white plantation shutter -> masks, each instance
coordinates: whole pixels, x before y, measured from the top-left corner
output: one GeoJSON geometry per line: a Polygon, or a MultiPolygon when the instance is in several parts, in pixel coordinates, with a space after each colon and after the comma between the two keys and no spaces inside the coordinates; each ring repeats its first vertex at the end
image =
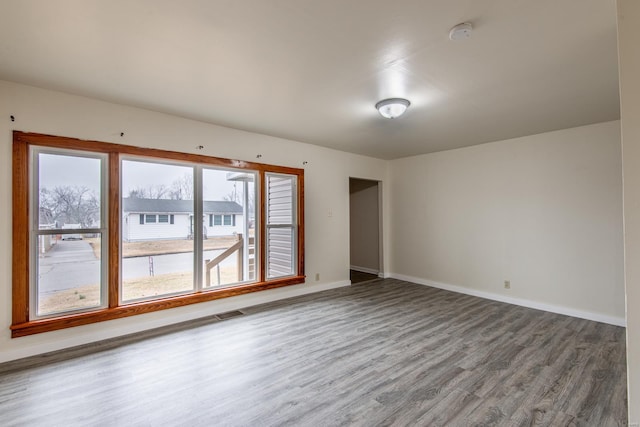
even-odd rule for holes
{"type": "Polygon", "coordinates": [[[297,230],[296,211],[296,191],[297,177],[293,175],[266,173],[266,240],[267,258],[266,265],[267,279],[296,275],[297,256],[295,243],[297,230]]]}
{"type": "Polygon", "coordinates": [[[295,273],[294,268],[293,233],[292,228],[268,228],[267,233],[267,252],[268,256],[267,269],[267,276],[269,279],[292,275],[295,273]]]}

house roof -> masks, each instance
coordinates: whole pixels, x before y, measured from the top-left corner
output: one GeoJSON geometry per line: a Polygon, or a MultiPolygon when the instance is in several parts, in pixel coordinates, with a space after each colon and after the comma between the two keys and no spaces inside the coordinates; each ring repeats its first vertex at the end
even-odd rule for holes
{"type": "MultiPolygon", "coordinates": [[[[123,198],[123,212],[128,213],[193,213],[193,201],[189,200],[150,199],[138,198],[123,198]]],[[[243,214],[242,206],[235,202],[231,201],[204,201],[203,208],[203,213],[208,214],[243,214]]]]}

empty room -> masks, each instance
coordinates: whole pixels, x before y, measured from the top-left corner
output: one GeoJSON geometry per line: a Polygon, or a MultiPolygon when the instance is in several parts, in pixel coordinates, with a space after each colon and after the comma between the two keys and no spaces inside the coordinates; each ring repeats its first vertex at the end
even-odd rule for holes
{"type": "Polygon", "coordinates": [[[0,236],[0,426],[570,426],[639,426],[640,419],[640,283],[640,37],[640,2],[633,0],[490,0],[312,1],[0,0],[0,236]]]}

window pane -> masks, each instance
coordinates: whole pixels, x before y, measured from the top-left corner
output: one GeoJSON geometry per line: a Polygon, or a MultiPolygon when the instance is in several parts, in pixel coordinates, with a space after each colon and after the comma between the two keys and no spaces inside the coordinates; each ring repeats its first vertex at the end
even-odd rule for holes
{"type": "Polygon", "coordinates": [[[296,177],[267,174],[266,178],[267,180],[267,224],[271,225],[278,224],[293,224],[294,181],[296,177]]]}
{"type": "Polygon", "coordinates": [[[101,168],[101,158],[84,157],[62,154],[38,153],[38,199],[39,211],[37,220],[39,229],[100,228],[101,168]]]}
{"type": "Polygon", "coordinates": [[[101,233],[83,234],[72,231],[84,228],[101,228],[102,166],[103,158],[93,154],[81,152],[48,153],[43,150],[34,153],[37,188],[32,192],[37,202],[37,216],[35,220],[37,230],[60,230],[55,234],[44,235],[36,232],[34,252],[35,259],[34,274],[31,293],[36,318],[64,312],[89,309],[103,306],[101,263],[101,233]]]}
{"type": "Polygon", "coordinates": [[[296,177],[291,175],[271,174],[267,172],[266,177],[267,197],[266,204],[267,242],[266,240],[267,257],[266,271],[268,279],[292,275],[296,274],[296,258],[295,237],[296,233],[294,221],[295,217],[295,199],[296,177]]]}
{"type": "Polygon", "coordinates": [[[62,239],[55,235],[38,235],[37,280],[36,286],[37,316],[46,316],[54,313],[98,307],[102,305],[101,296],[101,237],[88,237],[81,240],[68,240],[62,239]]]}
{"type": "Polygon", "coordinates": [[[176,293],[188,292],[194,290],[193,201],[193,167],[131,160],[122,160],[122,231],[121,262],[122,274],[121,297],[124,302],[140,299],[150,299],[176,293]],[[136,219],[144,212],[146,224],[140,225],[136,219]],[[174,220],[169,222],[170,214],[174,220]]]}
{"type": "Polygon", "coordinates": [[[294,267],[294,253],[293,228],[272,228],[268,229],[267,238],[267,278],[273,278],[292,275],[295,273],[294,267]]]}
{"type": "Polygon", "coordinates": [[[204,282],[203,287],[223,286],[236,283],[256,280],[255,255],[255,184],[256,176],[255,172],[230,172],[226,170],[212,169],[203,169],[203,214],[212,216],[213,226],[207,232],[207,238],[203,243],[204,282]],[[237,221],[232,220],[234,214],[237,221]],[[249,221],[244,220],[248,217],[249,221]]]}

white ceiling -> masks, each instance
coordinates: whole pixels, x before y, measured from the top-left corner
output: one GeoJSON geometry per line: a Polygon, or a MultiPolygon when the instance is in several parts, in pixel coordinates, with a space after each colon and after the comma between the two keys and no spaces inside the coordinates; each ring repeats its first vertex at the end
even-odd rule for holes
{"type": "Polygon", "coordinates": [[[107,0],[0,0],[0,79],[28,84],[145,108],[232,127],[386,159],[408,156],[611,120],[619,119],[615,0],[107,0]],[[413,103],[405,115],[392,121],[379,116],[373,104],[386,97],[406,97],[413,103]],[[450,42],[448,32],[453,25],[467,21],[475,26],[471,39],[450,42]]]}

